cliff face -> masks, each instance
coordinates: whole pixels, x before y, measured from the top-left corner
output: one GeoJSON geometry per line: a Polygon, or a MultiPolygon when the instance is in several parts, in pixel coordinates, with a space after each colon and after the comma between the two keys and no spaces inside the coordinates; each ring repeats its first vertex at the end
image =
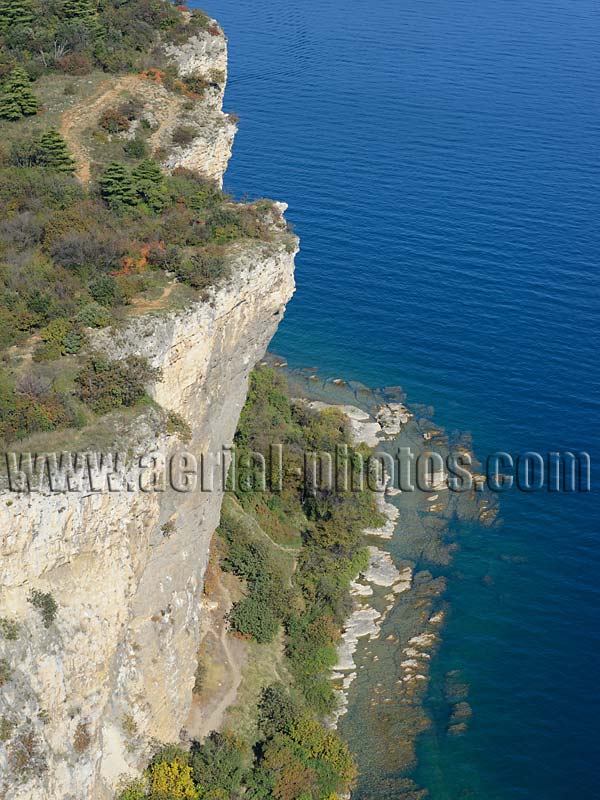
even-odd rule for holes
{"type": "Polygon", "coordinates": [[[181,47],[167,47],[167,52],[182,76],[201,75],[207,84],[203,103],[195,105],[191,110],[183,105],[172,127],[190,124],[199,130],[196,138],[188,144],[176,148],[166,159],[165,166],[170,169],[179,166],[198,171],[221,183],[231,153],[231,149],[236,130],[236,124],[229,115],[223,113],[222,108],[227,72],[227,50],[224,36],[204,33],[193,37],[181,47]]]}
{"type": "MultiPolygon", "coordinates": [[[[114,784],[120,774],[135,771],[144,763],[151,740],[176,741],[190,705],[199,636],[200,601],[211,536],[219,520],[222,492],[218,479],[213,488],[185,485],[182,470],[159,491],[127,491],[3,492],[0,496],[0,797],[10,800],[75,800],[112,798],[114,784]],[[58,605],[54,621],[46,628],[39,610],[31,602],[32,592],[48,593],[58,605]],[[18,639],[3,636],[1,617],[18,623],[18,639]]],[[[273,219],[274,243],[239,245],[229,281],[204,302],[192,301],[173,311],[165,308],[132,318],[123,329],[99,331],[96,344],[114,357],[140,353],[162,370],[162,379],[149,388],[152,396],[166,410],[177,413],[188,423],[192,437],[185,443],[152,423],[159,412],[149,409],[125,428],[118,448],[128,455],[156,453],[158,463],[182,465],[182,450],[194,455],[217,453],[231,444],[253,364],[262,357],[294,289],[293,270],[296,241],[285,232],[279,205],[273,219]]],[[[202,144],[171,160],[220,177],[230,151],[231,131],[221,124],[221,88],[204,110],[219,141],[219,158],[207,157],[202,144]]],[[[177,58],[181,70],[225,70],[224,38],[205,35],[182,47],[177,58]]]]}

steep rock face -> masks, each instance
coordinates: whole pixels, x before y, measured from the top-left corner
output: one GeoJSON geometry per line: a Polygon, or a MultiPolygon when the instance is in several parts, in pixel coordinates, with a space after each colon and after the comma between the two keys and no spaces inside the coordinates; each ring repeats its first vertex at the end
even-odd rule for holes
{"type": "Polygon", "coordinates": [[[167,169],[182,167],[197,171],[220,183],[228,162],[237,126],[231,117],[223,112],[222,108],[227,75],[227,49],[225,36],[214,20],[210,29],[192,37],[183,45],[166,47],[167,53],[177,67],[179,74],[186,77],[193,76],[201,78],[206,84],[203,102],[194,104],[189,108],[182,102],[178,116],[164,130],[172,135],[176,128],[187,127],[196,130],[196,135],[189,143],[174,147],[164,163],[167,169]]]}
{"type": "MultiPolygon", "coordinates": [[[[102,800],[113,796],[114,783],[122,773],[135,773],[145,761],[151,741],[176,741],[190,705],[198,642],[202,584],[212,534],[218,523],[222,498],[221,469],[217,467],[212,490],[184,473],[192,455],[200,462],[201,455],[216,454],[231,444],[253,364],[262,357],[294,289],[293,267],[297,241],[284,231],[283,220],[274,219],[274,243],[238,246],[229,281],[204,302],[194,301],[176,310],[163,310],[133,318],[123,329],[99,331],[96,343],[114,357],[140,353],[162,370],[162,379],[149,388],[151,395],[166,411],[175,412],[190,426],[191,439],[185,443],[156,423],[161,413],[150,407],[123,425],[118,447],[130,464],[141,454],[155,454],[159,470],[167,475],[165,486],[124,486],[118,491],[78,490],[58,492],[0,491],[0,796],[6,800],[102,800]],[[56,604],[55,619],[46,628],[41,609],[31,602],[34,592],[46,593],[56,604]],[[18,639],[7,635],[2,619],[18,623],[18,639]]],[[[188,164],[220,178],[229,155],[228,132],[221,140],[222,155],[208,163],[201,147],[188,164]]],[[[202,57],[205,68],[223,69],[224,37],[215,36],[202,57]]],[[[190,65],[198,44],[180,59],[190,65]]],[[[220,114],[221,89],[211,112],[220,114]]]]}
{"type": "MultiPolygon", "coordinates": [[[[1,615],[19,622],[19,640],[0,642],[12,674],[3,688],[1,715],[15,724],[15,732],[0,760],[0,766],[10,782],[15,781],[18,740],[31,736],[41,761],[23,786],[13,786],[6,797],[50,799],[110,797],[110,787],[122,772],[134,771],[145,758],[147,740],[176,741],[189,708],[199,631],[200,596],[211,536],[219,521],[222,471],[216,460],[214,490],[200,482],[200,457],[218,454],[230,445],[247,389],[249,371],[266,349],[293,291],[293,254],[284,247],[265,253],[259,247],[240,253],[235,278],[215,295],[211,303],[197,303],[177,313],[140,317],[119,334],[103,333],[113,354],[142,353],[163,370],[163,380],[150,388],[157,401],[189,422],[193,438],[188,441],[138,428],[136,452],[154,454],[167,465],[185,451],[198,459],[198,484],[190,491],[179,491],[186,477],[178,472],[166,481],[165,491],[67,492],[5,493],[0,501],[1,615]],[[55,622],[46,630],[38,612],[28,600],[33,589],[51,594],[58,606],[55,622]]],[[[118,447],[128,450],[127,440],[118,447]]]]}

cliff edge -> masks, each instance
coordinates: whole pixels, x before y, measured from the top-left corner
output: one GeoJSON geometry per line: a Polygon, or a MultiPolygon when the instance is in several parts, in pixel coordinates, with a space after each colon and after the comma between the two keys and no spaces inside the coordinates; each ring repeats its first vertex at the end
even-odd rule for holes
{"type": "MultiPolygon", "coordinates": [[[[212,535],[218,523],[223,493],[222,481],[208,487],[189,475],[194,457],[200,471],[202,455],[215,454],[230,446],[247,392],[249,372],[266,350],[294,290],[293,270],[298,241],[288,233],[282,216],[285,206],[275,204],[270,212],[271,242],[241,242],[233,249],[231,278],[201,298],[144,309],[116,327],[96,331],[94,344],[114,358],[143,355],[162,375],[147,388],[155,403],[109,429],[107,452],[120,451],[130,463],[141,458],[158,466],[152,487],[124,483],[114,491],[64,486],[65,491],[2,491],[0,502],[0,795],[8,800],[101,800],[112,797],[120,774],[134,774],[146,761],[151,743],[176,741],[190,707],[198,646],[202,588],[212,535]]],[[[157,149],[187,114],[195,117],[198,132],[191,141],[164,154],[163,164],[170,169],[183,165],[221,183],[236,125],[221,111],[226,71],[226,42],[213,28],[168,51],[182,75],[202,74],[210,84],[202,108],[188,109],[182,99],[167,107],[161,100],[165,87],[147,80],[143,88],[155,109],[157,149]]],[[[64,126],[65,137],[85,150],[83,130],[75,117],[64,126]]]]}

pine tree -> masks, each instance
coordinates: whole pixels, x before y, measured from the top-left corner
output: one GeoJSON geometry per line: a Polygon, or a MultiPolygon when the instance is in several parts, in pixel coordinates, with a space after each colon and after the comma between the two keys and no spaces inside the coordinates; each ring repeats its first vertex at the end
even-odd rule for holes
{"type": "Polygon", "coordinates": [[[156,184],[162,183],[163,179],[163,175],[157,163],[150,159],[144,159],[132,171],[132,177],[138,182],[147,181],[156,184]]]}
{"type": "Polygon", "coordinates": [[[0,95],[0,118],[4,119],[13,120],[20,119],[23,115],[21,108],[16,96],[4,89],[0,95]]]}
{"type": "Polygon", "coordinates": [[[39,140],[39,164],[53,170],[64,173],[73,173],[75,166],[75,162],[68,150],[67,144],[57,130],[51,129],[43,134],[39,140]]]}
{"type": "Polygon", "coordinates": [[[137,204],[138,200],[134,183],[125,166],[119,163],[113,162],[106,167],[100,179],[99,184],[103,199],[111,206],[133,206],[137,204]]]}
{"type": "Polygon", "coordinates": [[[137,195],[141,202],[154,212],[159,213],[164,209],[167,201],[167,195],[166,188],[164,184],[164,177],[158,165],[153,161],[149,159],[145,159],[136,167],[132,170],[132,177],[134,181],[137,195]]]}
{"type": "Polygon", "coordinates": [[[10,28],[30,25],[34,18],[31,4],[31,0],[0,0],[0,33],[4,33],[10,28]]]}
{"type": "Polygon", "coordinates": [[[97,16],[97,4],[91,0],[64,0],[63,5],[63,12],[66,17],[79,20],[86,22],[90,22],[95,20],[97,16]]]}
{"type": "Polygon", "coordinates": [[[21,67],[16,67],[10,74],[0,94],[0,117],[11,120],[15,120],[25,116],[36,114],[38,109],[38,101],[30,87],[30,79],[26,72],[21,67]]]}

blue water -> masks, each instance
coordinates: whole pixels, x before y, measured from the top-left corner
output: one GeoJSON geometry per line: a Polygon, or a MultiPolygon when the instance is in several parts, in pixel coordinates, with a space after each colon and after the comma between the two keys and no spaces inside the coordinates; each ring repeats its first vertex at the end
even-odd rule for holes
{"type": "MultiPolygon", "coordinates": [[[[242,117],[226,185],[235,193],[284,199],[303,242],[297,270],[298,291],[272,346],[295,366],[318,365],[324,373],[357,379],[372,386],[402,384],[411,400],[435,405],[436,419],[450,429],[471,430],[478,453],[580,449],[598,457],[600,254],[600,6],[596,0],[308,0],[278,5],[264,0],[206,0],[205,9],[220,19],[230,39],[230,81],[225,105],[242,117]]],[[[552,800],[600,796],[600,755],[596,731],[600,717],[598,608],[600,557],[597,494],[512,493],[502,498],[502,526],[464,539],[451,571],[448,594],[453,607],[435,668],[429,709],[438,722],[421,740],[417,778],[435,800],[458,798],[552,800]],[[468,683],[474,715],[468,734],[461,738],[446,738],[438,688],[445,671],[459,667],[468,683]]]]}

